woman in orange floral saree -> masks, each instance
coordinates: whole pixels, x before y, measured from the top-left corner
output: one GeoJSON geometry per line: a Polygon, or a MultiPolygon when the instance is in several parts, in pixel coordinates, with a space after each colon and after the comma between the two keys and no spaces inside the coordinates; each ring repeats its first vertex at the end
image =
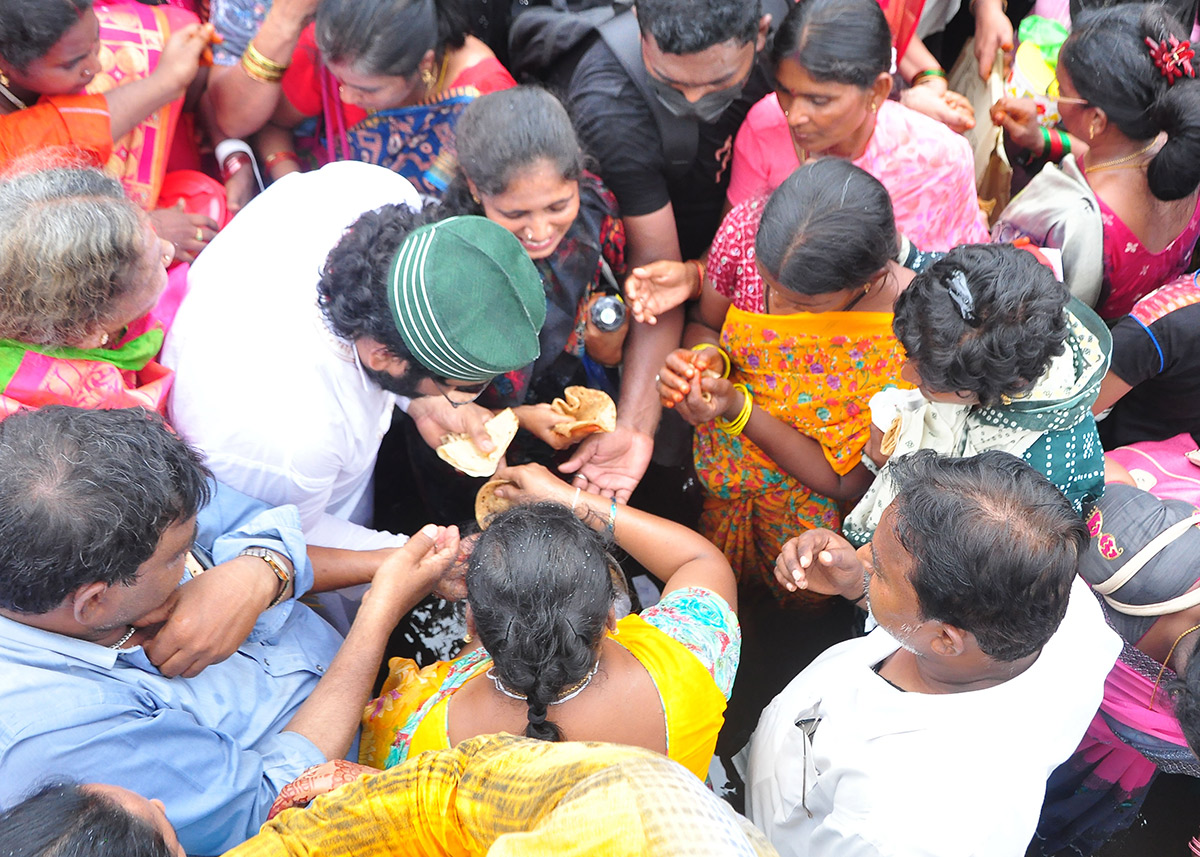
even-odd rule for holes
{"type": "Polygon", "coordinates": [[[903,355],[891,329],[893,301],[912,276],[892,261],[898,242],[888,193],[876,179],[848,162],[826,158],[798,169],[766,202],[747,202],[731,210],[712,245],[698,319],[686,328],[683,347],[669,355],[659,377],[660,398],[695,426],[694,462],[706,495],[699,529],[725,553],[744,588],[768,587],[780,601],[800,606],[825,601],[826,597],[781,589],[772,570],[783,543],[801,528],[840,527],[840,507],[862,495],[874,477],[861,460],[870,432],[869,397],[885,387],[898,385],[903,355]]]}

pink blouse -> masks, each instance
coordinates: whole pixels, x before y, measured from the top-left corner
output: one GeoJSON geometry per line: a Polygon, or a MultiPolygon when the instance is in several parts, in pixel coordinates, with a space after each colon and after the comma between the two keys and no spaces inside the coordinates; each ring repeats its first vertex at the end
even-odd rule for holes
{"type": "Polygon", "coordinates": [[[1150,253],[1122,220],[1097,195],[1104,236],[1104,265],[1103,288],[1097,311],[1103,319],[1115,319],[1128,314],[1139,299],[1185,272],[1200,234],[1200,195],[1191,219],[1180,234],[1159,253],[1150,253]]]}
{"type": "MultiPolygon", "coordinates": [[[[944,124],[888,99],[878,108],[875,130],[864,154],[852,163],[876,177],[891,195],[898,230],[922,250],[946,251],[960,244],[988,242],[989,234],[985,218],[978,205],[973,154],[966,139],[949,130],[944,124]]],[[[733,205],[751,198],[769,194],[800,165],[788,126],[775,94],[770,94],[751,108],[736,138],[728,200],[733,205]]]]}

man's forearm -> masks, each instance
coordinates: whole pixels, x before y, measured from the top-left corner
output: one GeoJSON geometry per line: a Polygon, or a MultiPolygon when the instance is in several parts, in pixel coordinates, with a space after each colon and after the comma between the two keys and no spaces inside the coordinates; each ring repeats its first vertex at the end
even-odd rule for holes
{"type": "Polygon", "coordinates": [[[653,435],[661,415],[661,407],[654,380],[670,352],[680,344],[684,323],[684,308],[680,306],[661,315],[655,325],[633,322],[625,348],[618,418],[618,423],[635,429],[646,434],[653,435]]]}

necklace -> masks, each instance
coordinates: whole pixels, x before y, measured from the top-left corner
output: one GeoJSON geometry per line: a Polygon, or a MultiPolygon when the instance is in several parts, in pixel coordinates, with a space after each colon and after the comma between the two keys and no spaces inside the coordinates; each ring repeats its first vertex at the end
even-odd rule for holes
{"type": "Polygon", "coordinates": [[[27,105],[9,90],[7,86],[8,82],[6,78],[0,82],[0,94],[19,110],[27,109],[27,105]]]}
{"type": "Polygon", "coordinates": [[[1153,710],[1153,701],[1158,692],[1159,686],[1166,671],[1168,669],[1167,664],[1170,660],[1176,648],[1184,637],[1200,629],[1200,625],[1196,625],[1181,633],[1175,640],[1163,661],[1163,665],[1158,674],[1151,696],[1151,701],[1148,708],[1153,710]]]}
{"type": "MultiPolygon", "coordinates": [[[[1158,142],[1157,137],[1146,146],[1128,155],[1115,159],[1109,161],[1105,161],[1095,165],[1086,167],[1086,172],[1089,174],[1108,169],[1119,167],[1132,161],[1151,150],[1158,142]]],[[[1138,167],[1144,165],[1139,163],[1137,164],[1129,164],[1129,168],[1138,167]]]]}
{"type": "MultiPolygon", "coordinates": [[[[563,690],[561,694],[554,700],[547,704],[551,705],[559,705],[579,695],[590,683],[598,670],[600,661],[598,657],[591,670],[581,681],[563,690]]],[[[527,701],[527,695],[515,692],[505,687],[500,678],[495,673],[493,666],[486,672],[486,676],[492,680],[498,692],[512,699],[520,701],[527,701]]]]}
{"type": "Polygon", "coordinates": [[[131,638],[135,634],[137,629],[133,626],[129,626],[128,631],[116,642],[108,646],[108,648],[116,650],[117,649],[121,649],[131,638]]]}

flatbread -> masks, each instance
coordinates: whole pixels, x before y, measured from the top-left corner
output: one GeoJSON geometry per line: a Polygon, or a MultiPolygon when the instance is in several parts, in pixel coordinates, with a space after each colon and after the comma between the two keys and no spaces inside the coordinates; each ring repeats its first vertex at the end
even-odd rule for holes
{"type": "Polygon", "coordinates": [[[506,408],[484,424],[494,444],[494,450],[486,455],[474,444],[469,435],[463,434],[450,434],[443,437],[442,444],[435,450],[440,458],[467,475],[478,477],[490,476],[494,474],[502,457],[518,431],[519,425],[517,417],[511,408],[506,408]]]}
{"type": "Polygon", "coordinates": [[[616,405],[610,396],[605,392],[581,386],[569,386],[564,391],[564,398],[556,398],[551,405],[551,409],[558,414],[575,418],[570,422],[559,423],[553,426],[553,431],[561,436],[578,439],[595,432],[612,432],[616,426],[616,405]]]}
{"type": "Polygon", "coordinates": [[[480,488],[475,499],[475,519],[481,529],[486,529],[492,517],[512,507],[514,503],[510,500],[498,497],[493,493],[498,486],[514,484],[509,480],[501,479],[491,479],[480,488]]]}

